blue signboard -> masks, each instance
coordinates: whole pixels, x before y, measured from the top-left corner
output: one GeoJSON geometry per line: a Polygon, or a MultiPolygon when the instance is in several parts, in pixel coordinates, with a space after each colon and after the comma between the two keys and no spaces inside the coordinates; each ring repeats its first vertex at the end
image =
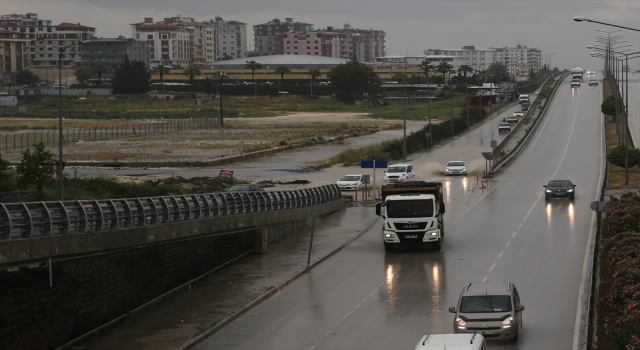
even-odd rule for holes
{"type": "Polygon", "coordinates": [[[361,163],[361,168],[374,168],[374,162],[375,164],[375,168],[385,168],[385,170],[388,166],[388,164],[387,160],[362,160],[361,163]]]}

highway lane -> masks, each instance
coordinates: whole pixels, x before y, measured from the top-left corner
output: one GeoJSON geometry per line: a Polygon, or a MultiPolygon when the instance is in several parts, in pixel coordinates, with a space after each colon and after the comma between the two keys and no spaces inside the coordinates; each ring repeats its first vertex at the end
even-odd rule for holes
{"type": "MultiPolygon", "coordinates": [[[[473,176],[446,178],[427,166],[421,175],[427,179],[445,181],[447,202],[446,237],[442,251],[434,252],[406,249],[386,255],[382,247],[379,225],[273,297],[250,311],[193,348],[200,349],[366,349],[412,348],[422,334],[452,332],[453,315],[446,310],[454,304],[465,284],[474,281],[510,281],[516,284],[526,309],[523,314],[524,324],[519,343],[492,343],[491,348],[520,349],[568,349],[581,341],[573,336],[580,327],[578,310],[585,297],[579,302],[585,254],[593,217],[588,204],[596,198],[602,159],[601,121],[599,117],[600,89],[585,86],[571,90],[566,79],[550,107],[550,113],[518,159],[488,183],[488,188],[481,189],[473,176]],[[578,184],[576,201],[554,200],[545,203],[542,186],[551,178],[567,177],[578,184]]],[[[413,164],[440,164],[452,158],[475,159],[484,149],[478,144],[488,130],[481,127],[454,141],[414,160],[413,164]]]]}

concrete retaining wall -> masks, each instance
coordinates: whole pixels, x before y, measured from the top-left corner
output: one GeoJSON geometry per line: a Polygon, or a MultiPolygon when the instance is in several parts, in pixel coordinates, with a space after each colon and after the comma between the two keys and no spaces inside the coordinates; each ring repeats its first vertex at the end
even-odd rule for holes
{"type": "Polygon", "coordinates": [[[23,248],[18,254],[39,258],[22,260],[23,265],[0,269],[0,349],[55,349],[97,328],[230,261],[250,252],[265,253],[268,249],[268,244],[300,229],[308,217],[325,215],[345,208],[346,200],[338,200],[312,207],[268,213],[229,216],[225,221],[214,222],[210,219],[197,220],[153,227],[117,231],[100,237],[84,234],[15,241],[23,248]],[[46,251],[59,254],[42,255],[46,251]]]}

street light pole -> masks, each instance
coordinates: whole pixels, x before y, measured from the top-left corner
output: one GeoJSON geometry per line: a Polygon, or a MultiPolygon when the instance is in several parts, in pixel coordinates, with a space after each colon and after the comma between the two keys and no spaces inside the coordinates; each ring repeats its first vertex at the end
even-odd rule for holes
{"type": "Polygon", "coordinates": [[[222,72],[219,72],[220,78],[221,76],[220,91],[220,117],[221,127],[224,127],[223,110],[223,86],[224,76],[226,76],[226,73],[222,72]]]}
{"type": "Polygon", "coordinates": [[[574,15],[573,20],[577,22],[591,22],[606,25],[624,29],[635,31],[640,31],[640,29],[638,29],[622,26],[592,20],[591,19],[580,16],[575,16],[574,15]]]}
{"type": "Polygon", "coordinates": [[[62,64],[61,66],[62,59],[62,55],[66,49],[77,44],[70,44],[65,46],[60,50],[58,59],[59,77],[58,87],[59,93],[58,105],[59,107],[58,113],[59,125],[59,149],[58,172],[59,194],[59,200],[62,201],[64,200],[64,178],[63,171],[64,167],[63,158],[63,139],[62,106],[62,84],[61,76],[62,64]]]}

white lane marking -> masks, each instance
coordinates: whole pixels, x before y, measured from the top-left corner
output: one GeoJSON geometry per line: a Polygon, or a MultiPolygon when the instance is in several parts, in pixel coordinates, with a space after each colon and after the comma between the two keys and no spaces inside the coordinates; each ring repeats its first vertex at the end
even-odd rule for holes
{"type": "Polygon", "coordinates": [[[498,254],[497,259],[500,259],[504,252],[505,251],[501,251],[499,255],[498,254]]]}
{"type": "MultiPolygon", "coordinates": [[[[334,333],[335,328],[336,328],[345,320],[358,308],[362,305],[364,301],[372,295],[378,290],[381,289],[379,288],[387,283],[383,282],[374,287],[373,289],[370,293],[359,302],[356,306],[343,316],[340,320],[336,322],[334,326],[325,333],[325,335],[329,335],[333,333],[334,333]]],[[[318,345],[323,339],[320,339],[308,349],[312,350],[315,349],[318,345]]],[[[399,271],[401,269],[399,269],[394,272],[395,275],[395,272],[399,271]]]]}
{"type": "MultiPolygon", "coordinates": [[[[577,306],[576,318],[574,328],[574,334],[572,348],[573,350],[577,350],[582,347],[578,345],[580,332],[582,315],[582,301],[585,288],[587,288],[586,283],[589,259],[590,254],[593,250],[592,245],[594,238],[594,230],[596,217],[596,213],[592,212],[591,223],[587,244],[585,250],[581,280],[579,290],[579,294],[577,306]]],[[[600,171],[598,191],[595,200],[599,200],[599,195],[603,180],[604,152],[605,146],[603,124],[605,119],[603,117],[599,112],[599,117],[601,121],[600,126],[600,133],[601,137],[600,142],[601,146],[600,153],[600,171]]],[[[602,101],[602,96],[600,93],[600,104],[602,101]]],[[[591,280],[595,276],[590,276],[591,280]]]]}
{"type": "Polygon", "coordinates": [[[489,270],[490,273],[494,268],[495,268],[496,264],[497,263],[493,263],[489,270]]]}
{"type": "Polygon", "coordinates": [[[488,277],[486,276],[482,279],[481,283],[487,282],[486,281],[488,277]]]}
{"type": "Polygon", "coordinates": [[[506,243],[505,248],[508,248],[510,244],[510,241],[506,243]]]}
{"type": "Polygon", "coordinates": [[[482,196],[479,200],[468,208],[458,216],[458,219],[462,217],[462,216],[476,205],[482,201],[490,192],[497,188],[502,181],[504,181],[505,180],[500,180],[489,190],[488,190],[486,194],[482,196]]]}
{"type": "Polygon", "coordinates": [[[515,237],[517,235],[517,231],[513,233],[512,237],[515,237]]]}
{"type": "Polygon", "coordinates": [[[516,228],[520,229],[523,225],[522,223],[516,228]]]}

